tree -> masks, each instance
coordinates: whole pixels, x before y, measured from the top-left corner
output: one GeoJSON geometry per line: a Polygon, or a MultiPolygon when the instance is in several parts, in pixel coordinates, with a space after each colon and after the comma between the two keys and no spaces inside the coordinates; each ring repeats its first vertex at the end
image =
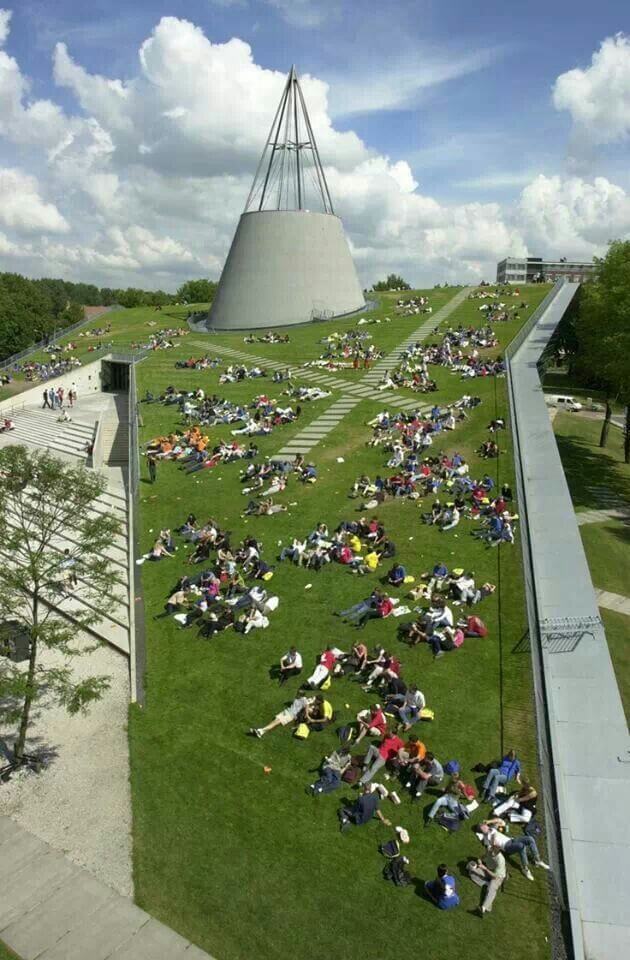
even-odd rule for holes
{"type": "Polygon", "coordinates": [[[612,414],[612,403],[616,401],[626,405],[625,460],[630,463],[630,415],[627,410],[630,403],[630,365],[627,360],[630,353],[630,241],[615,241],[610,244],[605,258],[596,260],[595,280],[582,286],[578,318],[576,323],[577,351],[576,365],[586,382],[603,389],[606,395],[606,411],[600,439],[600,447],[606,446],[612,414]]]}
{"type": "Polygon", "coordinates": [[[2,526],[2,576],[0,580],[0,610],[5,621],[16,621],[28,639],[28,663],[25,669],[0,659],[0,715],[18,726],[14,750],[15,762],[25,762],[25,745],[34,705],[43,698],[51,699],[73,714],[86,710],[109,687],[109,677],[93,676],[78,680],[72,674],[72,658],[94,650],[94,644],[86,644],[77,639],[78,631],[100,620],[99,609],[106,597],[108,604],[119,604],[113,589],[120,582],[104,552],[121,529],[117,517],[92,510],[95,500],[105,491],[106,479],[82,467],[65,463],[47,454],[32,453],[18,444],[0,450],[0,522],[2,526]],[[74,591],[66,579],[70,576],[78,578],[74,591]],[[62,600],[65,617],[56,609],[62,600]],[[70,530],[72,541],[64,540],[70,530]]]}
{"type": "Polygon", "coordinates": [[[210,303],[214,298],[218,284],[214,281],[207,279],[188,280],[179,288],[176,295],[176,300],[188,303],[210,303]]]}
{"type": "Polygon", "coordinates": [[[407,290],[411,289],[410,285],[400,276],[392,273],[388,275],[386,280],[377,282],[373,286],[373,291],[380,292],[394,290],[407,290]]]}

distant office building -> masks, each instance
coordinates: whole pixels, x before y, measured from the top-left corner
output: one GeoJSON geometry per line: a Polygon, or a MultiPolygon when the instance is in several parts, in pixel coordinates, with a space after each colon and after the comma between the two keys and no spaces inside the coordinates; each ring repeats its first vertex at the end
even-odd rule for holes
{"type": "Polygon", "coordinates": [[[581,282],[590,278],[594,275],[595,266],[592,261],[588,262],[569,261],[566,257],[556,261],[548,260],[538,257],[509,257],[497,263],[497,283],[522,283],[553,282],[562,278],[573,281],[581,282]]]}

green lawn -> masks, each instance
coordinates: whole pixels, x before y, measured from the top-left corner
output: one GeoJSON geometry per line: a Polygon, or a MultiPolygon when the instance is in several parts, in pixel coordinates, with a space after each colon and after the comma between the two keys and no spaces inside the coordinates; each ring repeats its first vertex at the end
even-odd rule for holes
{"type": "Polygon", "coordinates": [[[602,619],[605,627],[608,644],[628,723],[630,724],[630,617],[613,611],[601,610],[602,619]]]}
{"type": "MultiPolygon", "coordinates": [[[[547,890],[542,876],[529,884],[516,869],[491,921],[483,924],[469,912],[478,904],[478,890],[461,875],[462,864],[480,848],[467,827],[449,837],[438,828],[422,830],[422,805],[382,806],[386,815],[409,830],[411,871],[419,883],[402,891],[384,882],[378,847],[392,832],[376,822],[341,836],[335,814],[340,801],[353,795],[347,788],[315,801],[304,792],[323,756],[334,748],[337,737],[329,730],[299,744],[284,729],[259,742],[245,735],[251,725],[268,721],[295,692],[297,680],[281,691],[269,678],[269,670],[292,641],[298,643],[307,667],[329,641],[348,649],[356,633],[331,614],[370,593],[376,577],[358,579],[336,565],[317,574],[280,564],[270,585],[281,601],[268,630],[244,636],[228,632],[211,643],[167,620],[153,621],[182,571],[189,551],[181,541],[177,558],[142,567],[147,623],[147,707],[132,709],[130,717],[131,778],[134,822],[134,872],[138,904],[222,960],[240,960],[246,954],[265,960],[326,955],[351,959],[395,957],[401,940],[392,937],[392,921],[404,916],[404,942],[420,944],[424,956],[437,959],[464,948],[467,956],[503,953],[506,942],[527,942],[531,960],[549,957],[547,890]],[[439,861],[446,860],[458,876],[463,906],[452,915],[443,915],[419,897],[421,881],[432,876],[439,861]]],[[[389,501],[379,510],[406,566],[416,576],[439,560],[474,569],[478,581],[499,582],[501,593],[478,610],[490,628],[489,640],[468,640],[463,649],[434,663],[427,649],[408,649],[396,640],[396,620],[369,623],[363,635],[370,646],[382,638],[402,657],[406,679],[418,681],[437,717],[418,732],[442,761],[458,757],[465,770],[515,744],[531,777],[536,781],[535,728],[521,574],[520,546],[488,550],[470,538],[468,522],[444,535],[420,523],[418,504],[389,501]]],[[[142,549],[148,548],[160,526],[177,527],[191,510],[201,519],[211,514],[232,531],[235,542],[249,532],[262,538],[268,560],[294,535],[307,533],[321,519],[333,527],[356,512],[357,502],[346,498],[350,484],[363,471],[373,475],[384,470],[384,453],[364,446],[370,432],[364,423],[388,402],[363,402],[311,453],[321,477],[314,487],[290,486],[282,500],[297,505],[277,516],[243,520],[237,464],[186,477],[171,463],[160,464],[157,485],[141,484],[142,549]]],[[[486,465],[473,454],[491,417],[508,414],[504,380],[466,382],[439,370],[440,403],[472,391],[484,399],[463,428],[444,439],[444,451],[458,450],[471,458],[473,476],[489,470],[498,482],[514,479],[509,435],[501,434],[502,457],[486,465]]],[[[176,382],[242,401],[271,386],[258,380],[217,387],[217,371],[191,372],[173,369],[176,356],[219,351],[221,343],[242,347],[242,335],[193,335],[175,351],[154,354],[138,366],[139,394],[176,382]]],[[[324,331],[354,326],[352,320],[292,329],[287,361],[317,355],[324,331]]],[[[350,718],[371,699],[349,680],[336,680],[329,694],[341,723],[350,718]]],[[[336,396],[305,406],[301,425],[282,427],[260,441],[261,456],[273,453],[335,400],[336,396]]],[[[172,408],[143,404],[143,442],[178,425],[172,408]]],[[[369,327],[377,343],[391,349],[423,321],[419,317],[369,327]]],[[[484,322],[475,302],[463,304],[448,323],[484,322]]],[[[279,347],[255,344],[252,353],[280,359],[279,347]]],[[[528,315],[548,289],[527,290],[528,315]]],[[[496,327],[504,345],[518,326],[518,322],[496,327]]],[[[428,292],[434,307],[445,300],[444,291],[428,292]]],[[[392,315],[384,297],[376,316],[392,315]]],[[[212,429],[213,442],[228,431],[212,429]]]]}
{"type": "MultiPolygon", "coordinates": [[[[630,465],[623,463],[623,431],[613,426],[610,427],[608,445],[604,450],[598,446],[602,420],[561,412],[554,419],[554,430],[572,497],[577,511],[605,508],[606,504],[598,500],[598,494],[608,491],[630,506],[630,465]]],[[[630,597],[630,523],[617,519],[609,519],[604,522],[583,525],[580,530],[593,581],[596,588],[630,597]]],[[[602,610],[610,650],[627,716],[630,718],[630,619],[620,614],[602,610]]]]}
{"type": "MultiPolygon", "coordinates": [[[[77,346],[71,351],[72,356],[78,357],[84,365],[90,362],[92,353],[101,341],[104,346],[111,346],[112,350],[128,350],[135,343],[147,342],[150,334],[164,328],[186,327],[186,318],[191,310],[201,310],[208,306],[201,304],[182,307],[166,307],[159,311],[152,307],[113,311],[85,324],[82,328],[59,339],[58,346],[62,347],[71,342],[77,346]],[[102,337],[94,336],[80,336],[79,333],[106,326],[111,323],[112,331],[102,337]]],[[[8,370],[14,380],[10,385],[0,387],[0,401],[27,389],[40,381],[27,381],[22,373],[8,370]]],[[[41,362],[51,358],[42,351],[38,351],[17,363],[21,364],[33,361],[41,362]]]]}

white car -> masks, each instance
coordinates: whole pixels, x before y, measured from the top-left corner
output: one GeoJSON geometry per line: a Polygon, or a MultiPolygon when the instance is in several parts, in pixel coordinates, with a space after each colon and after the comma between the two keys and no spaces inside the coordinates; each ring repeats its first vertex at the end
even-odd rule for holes
{"type": "Polygon", "coordinates": [[[579,411],[583,409],[583,405],[572,396],[562,395],[555,395],[545,394],[545,401],[547,405],[574,412],[579,411]]]}

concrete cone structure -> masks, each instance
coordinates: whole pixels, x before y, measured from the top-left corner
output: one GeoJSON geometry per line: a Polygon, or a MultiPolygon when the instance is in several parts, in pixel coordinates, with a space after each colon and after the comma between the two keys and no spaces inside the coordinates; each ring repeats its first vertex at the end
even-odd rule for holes
{"type": "Polygon", "coordinates": [[[364,308],[364,298],[340,218],[335,214],[296,70],[291,68],[254,180],[244,212],[241,216],[208,317],[208,328],[219,330],[240,330],[287,326],[349,314],[364,308]]]}

